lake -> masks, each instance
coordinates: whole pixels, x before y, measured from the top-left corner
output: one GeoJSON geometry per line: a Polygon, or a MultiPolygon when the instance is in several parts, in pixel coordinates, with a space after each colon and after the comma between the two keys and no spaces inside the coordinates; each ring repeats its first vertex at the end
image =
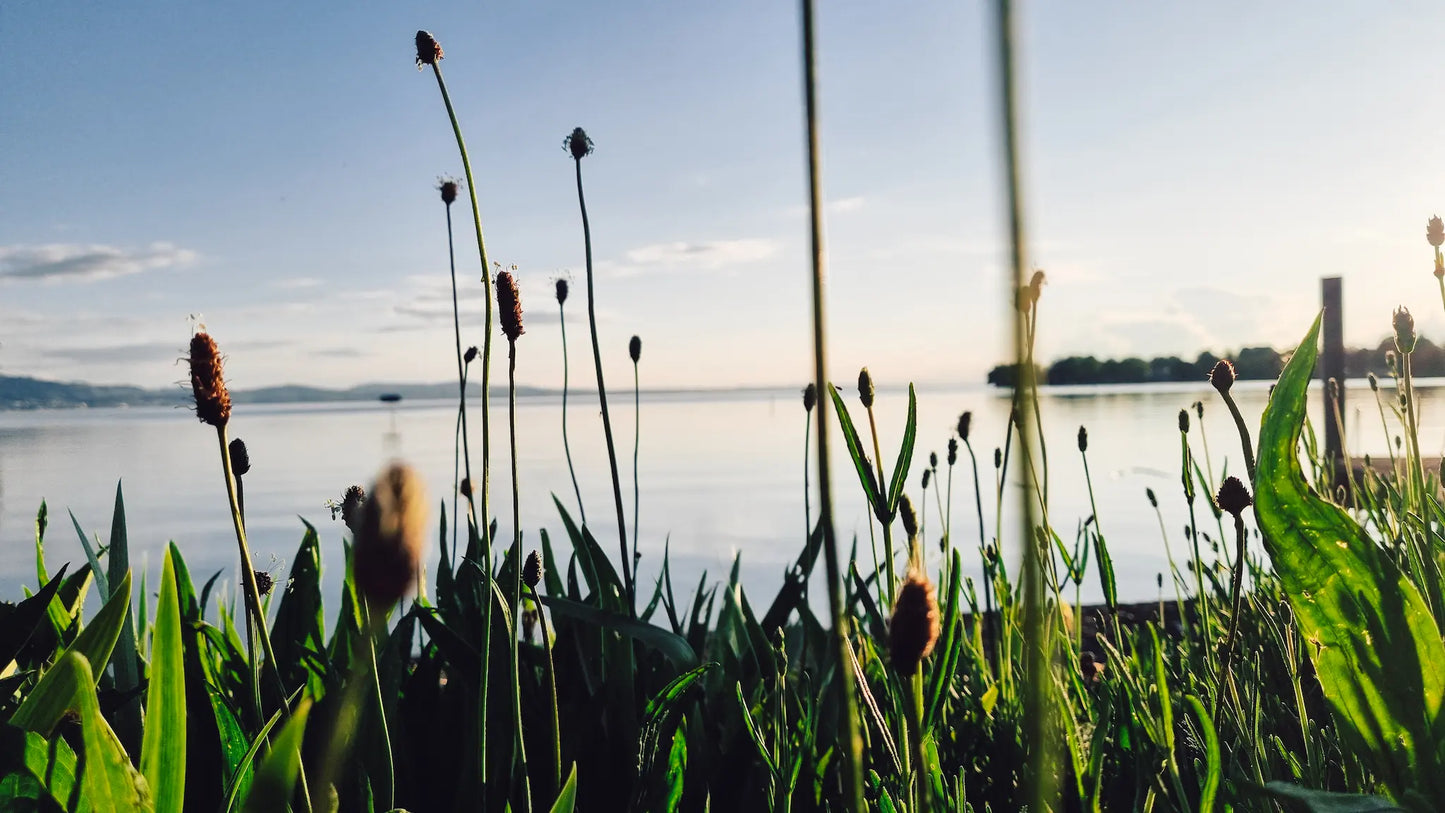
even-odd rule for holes
{"type": "MultiPolygon", "coordinates": [[[[85,561],[67,511],[90,533],[108,536],[117,482],[124,490],[132,560],[157,574],[165,543],[178,542],[198,583],[223,570],[221,581],[235,583],[236,555],[214,433],[182,408],[0,412],[0,596],[15,601],[23,584],[35,588],[34,519],[42,499],[49,503],[48,566],[85,561]]],[[[639,549],[646,596],[668,545],[679,601],[687,601],[704,570],[710,582],[724,578],[739,553],[744,585],[754,606],[768,603],[804,540],[804,412],[798,390],[737,392],[643,393],[641,408],[639,549]]],[[[1203,435],[1191,409],[1191,444],[1202,460],[1207,440],[1213,472],[1243,472],[1239,441],[1226,408],[1206,383],[1045,389],[1040,396],[1050,473],[1049,507],[1053,525],[1067,543],[1091,511],[1076,435],[1080,424],[1089,428],[1089,464],[1103,531],[1110,542],[1123,600],[1157,599],[1156,573],[1167,570],[1165,538],[1182,566],[1188,513],[1179,482],[1178,410],[1204,401],[1203,435]],[[1158,516],[1145,497],[1149,487],[1160,497],[1158,516]]],[[[326,507],[354,483],[367,486],[387,459],[404,458],[426,475],[434,505],[452,502],[455,401],[236,406],[230,431],[248,444],[253,469],[245,478],[247,526],[257,566],[283,578],[308,519],[321,535],[329,616],[334,613],[344,527],[326,507]]],[[[994,447],[1002,444],[1009,407],[1008,393],[983,387],[919,388],[916,454],[906,489],[917,505],[925,505],[928,548],[937,556],[940,498],[947,496],[946,443],[962,410],[973,411],[971,439],[978,457],[985,526],[992,535],[995,495],[994,447]],[[940,483],[923,496],[919,481],[930,451],[940,454],[940,483]]],[[[544,528],[565,557],[566,539],[552,495],[577,514],[562,443],[560,397],[520,399],[517,412],[522,524],[526,548],[535,547],[544,528]]],[[[615,556],[619,542],[596,395],[574,395],[568,409],[570,444],[590,524],[603,549],[615,556]]],[[[834,422],[835,527],[844,546],[856,536],[864,562],[869,536],[861,490],[834,422]]],[[[952,537],[976,577],[979,529],[969,457],[963,450],[952,477],[952,537]]],[[[1351,381],[1347,422],[1350,452],[1384,454],[1387,438],[1367,385],[1351,381]]],[[[511,540],[510,488],[505,401],[493,400],[493,514],[500,516],[500,539],[511,540]]],[[[630,536],[632,532],[633,397],[619,389],[610,401],[630,536]]],[[[907,390],[882,389],[875,406],[884,458],[891,474],[906,414],[907,390]]],[[[1445,449],[1438,388],[1422,391],[1422,451],[1429,457],[1445,449]]],[[[1239,382],[1234,391],[1253,433],[1268,396],[1267,382],[1239,382]]],[[[1018,497],[1005,496],[1004,550],[1017,557],[1017,526],[1007,524],[1018,497]]],[[[473,466],[480,480],[480,411],[472,404],[473,466]]],[[[866,418],[850,384],[846,398],[867,442],[866,418]]],[[[1100,590],[1092,572],[1085,583],[1084,600],[1099,600],[1100,590]]],[[[1311,400],[1312,421],[1321,427],[1318,393],[1311,400]]],[[[1202,526],[1209,509],[1198,505],[1202,526]]]]}

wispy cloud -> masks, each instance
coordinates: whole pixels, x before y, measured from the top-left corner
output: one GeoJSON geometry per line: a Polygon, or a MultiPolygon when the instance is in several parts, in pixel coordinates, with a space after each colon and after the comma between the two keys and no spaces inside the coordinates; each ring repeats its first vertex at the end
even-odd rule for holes
{"type": "Polygon", "coordinates": [[[322,280],[310,277],[296,277],[280,280],[273,283],[273,287],[283,290],[297,290],[318,287],[324,284],[322,280]]]}
{"type": "MultiPolygon", "coordinates": [[[[399,315],[427,321],[451,321],[453,317],[452,291],[448,280],[429,277],[413,277],[408,280],[415,288],[409,299],[394,306],[393,311],[399,315]]],[[[554,277],[529,277],[522,278],[521,293],[525,323],[538,324],[555,324],[560,320],[554,297],[554,277]]],[[[457,309],[465,323],[474,321],[484,314],[485,298],[484,290],[474,281],[468,281],[457,291],[457,309]]],[[[568,313],[569,320],[580,318],[580,312],[575,307],[568,313]]],[[[599,311],[598,320],[606,321],[609,316],[599,311]]]]}
{"type": "Polygon", "coordinates": [[[0,246],[0,282],[11,280],[86,281],[104,279],[186,265],[198,258],[197,252],[165,242],[156,242],[144,248],[125,248],[103,245],[67,244],[20,245],[0,246]]]}
{"type": "Polygon", "coordinates": [[[599,263],[599,269],[613,276],[630,276],[649,273],[709,272],[760,261],[774,256],[779,250],[779,242],[769,239],[746,238],[742,239],[697,242],[679,241],[655,243],[628,250],[621,259],[599,263]]]}

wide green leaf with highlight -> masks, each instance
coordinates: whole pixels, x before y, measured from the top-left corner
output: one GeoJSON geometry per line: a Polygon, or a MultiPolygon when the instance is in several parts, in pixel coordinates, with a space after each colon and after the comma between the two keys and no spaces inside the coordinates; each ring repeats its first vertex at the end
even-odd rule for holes
{"type": "Polygon", "coordinates": [[[156,811],[182,811],[185,799],[187,715],[185,669],[176,574],[171,549],[165,551],[160,589],[153,632],[140,767],[154,795],[156,811]]]}
{"type": "Polygon", "coordinates": [[[1438,719],[1445,690],[1445,644],[1419,591],[1346,512],[1309,489],[1299,462],[1298,449],[1310,379],[1317,358],[1318,316],[1279,378],[1263,417],[1259,445],[1255,513],[1271,562],[1289,599],[1325,695],[1340,729],[1381,780],[1398,798],[1411,788],[1433,798],[1445,798],[1445,777],[1439,769],[1431,724],[1438,719]]]}

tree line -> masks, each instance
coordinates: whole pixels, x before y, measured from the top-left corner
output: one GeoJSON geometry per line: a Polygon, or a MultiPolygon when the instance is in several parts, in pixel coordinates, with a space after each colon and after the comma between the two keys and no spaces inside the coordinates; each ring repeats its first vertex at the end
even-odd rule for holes
{"type": "MultiPolygon", "coordinates": [[[[1036,366],[1037,381],[1051,385],[1112,384],[1203,381],[1221,357],[1205,350],[1192,361],[1175,356],[1145,358],[1100,359],[1093,356],[1071,356],[1056,360],[1046,367],[1036,366]]],[[[1271,347],[1245,347],[1235,354],[1223,356],[1234,362],[1237,378],[1247,380],[1275,380],[1281,372],[1290,351],[1282,353],[1271,347]]],[[[1372,373],[1381,378],[1388,377],[1395,352],[1393,338],[1384,338],[1375,348],[1347,348],[1345,363],[1347,378],[1360,378],[1372,373]]],[[[1445,376],[1445,348],[1421,336],[1411,358],[1414,375],[1418,377],[1445,376]]],[[[998,364],[987,373],[987,384],[1010,388],[1018,378],[1016,364],[998,364]]]]}

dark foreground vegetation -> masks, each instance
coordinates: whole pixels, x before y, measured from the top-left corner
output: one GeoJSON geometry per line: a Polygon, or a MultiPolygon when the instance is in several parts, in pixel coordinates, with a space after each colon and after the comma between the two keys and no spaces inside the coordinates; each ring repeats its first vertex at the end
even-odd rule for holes
{"type": "MultiPolygon", "coordinates": [[[[579,127],[563,141],[573,165],[583,233],[593,371],[610,461],[613,503],[601,506],[555,497],[561,537],[523,535],[545,519],[520,516],[516,489],[492,503],[490,462],[517,463],[513,381],[525,333],[514,268],[481,277],[487,303],[484,346],[463,350],[457,317],[457,481],[444,497],[441,527],[431,528],[426,487],[407,465],[389,463],[368,491],[337,486],[346,550],[340,606],[322,607],[320,533],[308,524],[284,580],[255,570],[245,535],[244,486],[250,463],[212,337],[197,332],[188,354],[196,415],[215,436],[241,572],[235,589],[190,574],[180,545],[169,545],[158,576],[132,571],[121,494],[106,537],[37,515],[35,592],[0,610],[0,810],[602,810],[1267,810],[1290,804],[1317,810],[1437,810],[1445,796],[1445,579],[1445,515],[1438,473],[1423,466],[1413,381],[1418,343],[1408,311],[1395,313],[1396,377],[1376,382],[1379,417],[1398,442],[1387,465],[1338,484],[1304,417],[1320,327],[1317,319],[1282,370],[1260,426],[1246,427],[1230,394],[1236,370],[1223,360],[1209,372],[1220,401],[1179,410],[1179,489],[1148,500],[1189,519],[1161,585],[1175,608],[1141,620],[1122,615],[1109,547],[1110,514],[1051,518],[1048,490],[1087,488],[1088,434],[1081,426],[1075,449],[1045,448],[1032,376],[1014,390],[1014,419],[980,467],[968,411],[949,438],[918,437],[912,389],[903,426],[878,426],[868,370],[845,392],[822,381],[824,329],[815,321],[816,376],[797,416],[810,429],[799,455],[821,479],[795,541],[799,553],[776,596],[752,597],[737,579],[675,586],[665,553],[656,582],[636,578],[636,488],[629,521],[598,341],[583,166],[594,145],[579,127]],[[842,441],[874,519],[846,557],[833,537],[827,445],[842,441]],[[495,325],[507,343],[508,423],[466,395],[473,370],[489,386],[495,325]],[[44,540],[57,532],[78,534],[87,558],[51,572],[44,540]],[[1050,481],[1049,456],[1080,454],[1087,476],[1082,486],[1050,481]],[[1227,408],[1240,431],[1209,446],[1199,417],[1227,408]],[[1086,580],[1099,584],[1106,601],[1086,620],[1078,599],[1086,580]],[[1011,528],[994,518],[1019,494],[1024,521],[1011,528]],[[442,566],[427,580],[418,565],[434,544],[442,566]],[[474,467],[468,422],[478,417],[482,444],[474,467]],[[809,594],[822,586],[829,601],[821,616],[809,594]],[[919,466],[920,441],[942,450],[919,466]],[[1247,554],[1251,535],[1268,559],[1247,554]]],[[[1037,275],[1016,312],[1019,370],[1031,370],[1042,303],[1037,275]]],[[[469,193],[481,269],[489,264],[464,146],[466,181],[441,184],[448,229],[461,190],[469,193]]],[[[451,111],[436,41],[419,31],[416,51],[451,111]]],[[[1428,230],[1445,303],[1445,225],[1435,219],[1428,230]]],[[[811,4],[803,4],[811,125],[811,4]]],[[[641,375],[642,341],[632,339],[634,409],[641,375]]],[[[1014,231],[1015,279],[1022,280],[1021,228],[1014,231]]],[[[570,287],[559,281],[555,301],[565,309],[570,287]]],[[[815,282],[821,283],[821,243],[815,243],[815,282]]]]}

